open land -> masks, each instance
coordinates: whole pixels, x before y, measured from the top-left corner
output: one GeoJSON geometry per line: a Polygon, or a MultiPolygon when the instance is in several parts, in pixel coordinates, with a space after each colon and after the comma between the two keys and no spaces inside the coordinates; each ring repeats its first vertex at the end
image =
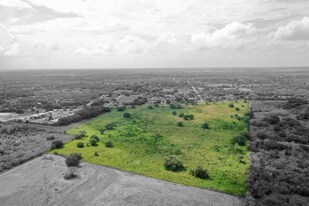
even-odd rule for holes
{"type": "Polygon", "coordinates": [[[80,153],[85,161],[92,163],[109,166],[136,173],[186,185],[208,188],[236,195],[244,195],[247,190],[247,177],[249,165],[249,154],[247,145],[235,145],[231,142],[233,137],[239,135],[247,131],[247,123],[242,119],[248,112],[248,104],[243,101],[234,102],[235,109],[228,106],[232,102],[226,101],[225,102],[201,103],[194,105],[185,105],[180,109],[175,109],[171,108],[167,105],[152,107],[141,106],[134,109],[127,109],[122,112],[115,110],[109,113],[104,114],[67,131],[68,134],[76,135],[81,131],[85,131],[88,136],[66,143],[62,149],[53,150],[53,152],[65,155],[69,155],[72,153],[80,153]],[[184,162],[185,168],[183,171],[174,172],[166,170],[163,165],[164,158],[169,155],[177,155],[184,162]],[[194,170],[198,165],[208,169],[210,178],[206,180],[197,178],[190,174],[190,170],[194,170]],[[98,136],[100,141],[97,145],[91,146],[89,142],[92,135],[98,136]],[[186,120],[178,115],[182,113],[195,115],[193,120],[186,120]],[[104,143],[111,140],[113,147],[109,148],[105,147],[104,143]],[[206,121],[209,125],[209,129],[203,129],[202,125],[206,121]],[[83,142],[85,147],[81,148],[77,147],[78,142],[83,142]],[[122,115],[126,113],[132,114],[130,118],[126,118],[122,115]],[[184,126],[178,126],[177,122],[182,122],[184,126]],[[99,130],[104,129],[103,135],[99,130]],[[112,124],[113,128],[107,129],[112,124]],[[235,108],[240,108],[238,112],[235,108]],[[238,121],[236,116],[240,116],[238,121]],[[98,155],[93,155],[96,151],[98,155]]]}
{"type": "Polygon", "coordinates": [[[62,206],[84,206],[82,205],[97,206],[102,205],[106,206],[165,205],[192,205],[215,206],[239,206],[241,202],[239,198],[224,194],[192,187],[187,187],[134,174],[120,171],[114,169],[91,164],[83,162],[78,170],[78,178],[71,180],[64,180],[63,175],[67,170],[63,157],[52,155],[44,155],[15,168],[12,170],[0,175],[0,201],[1,205],[45,206],[53,205],[62,206]]]}

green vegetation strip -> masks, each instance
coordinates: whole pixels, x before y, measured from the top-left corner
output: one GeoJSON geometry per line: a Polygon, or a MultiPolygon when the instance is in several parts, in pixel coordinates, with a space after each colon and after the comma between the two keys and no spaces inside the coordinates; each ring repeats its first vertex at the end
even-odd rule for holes
{"type": "Polygon", "coordinates": [[[180,184],[211,189],[241,196],[247,192],[247,177],[250,164],[247,138],[245,134],[248,127],[248,103],[244,101],[232,102],[231,101],[219,102],[200,103],[196,105],[184,105],[180,108],[167,105],[153,106],[154,107],[142,106],[119,111],[115,109],[67,131],[67,133],[75,135],[77,139],[69,142],[59,149],[55,149],[50,152],[66,155],[73,153],[80,153],[84,161],[96,164],[108,166],[180,184]],[[180,160],[183,164],[180,171],[170,171],[165,165],[167,157],[173,162],[180,160]],[[209,174],[204,175],[205,171],[209,174]],[[233,103],[233,107],[229,104],[233,103]]]}

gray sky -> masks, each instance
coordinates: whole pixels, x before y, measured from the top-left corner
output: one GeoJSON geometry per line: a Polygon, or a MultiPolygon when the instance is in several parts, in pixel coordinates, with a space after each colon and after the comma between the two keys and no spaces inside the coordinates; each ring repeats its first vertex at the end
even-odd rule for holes
{"type": "Polygon", "coordinates": [[[309,65],[309,0],[112,0],[108,1],[98,0],[0,0],[0,69],[25,68],[110,68],[185,67],[256,66],[300,66],[309,65]]]}

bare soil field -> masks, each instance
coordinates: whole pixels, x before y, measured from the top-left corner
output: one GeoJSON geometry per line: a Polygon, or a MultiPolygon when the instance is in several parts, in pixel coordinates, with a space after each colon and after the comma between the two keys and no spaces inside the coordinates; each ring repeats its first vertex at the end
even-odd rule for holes
{"type": "Polygon", "coordinates": [[[0,175],[0,205],[5,205],[16,206],[20,205],[27,206],[36,206],[51,205],[64,206],[105,205],[103,206],[116,205],[190,205],[217,206],[236,206],[241,205],[241,199],[225,194],[197,188],[183,186],[142,176],[120,171],[110,168],[86,163],[82,162],[80,168],[77,169],[78,178],[66,181],[63,177],[68,169],[65,165],[64,158],[59,156],[51,155],[44,155],[0,175]]]}

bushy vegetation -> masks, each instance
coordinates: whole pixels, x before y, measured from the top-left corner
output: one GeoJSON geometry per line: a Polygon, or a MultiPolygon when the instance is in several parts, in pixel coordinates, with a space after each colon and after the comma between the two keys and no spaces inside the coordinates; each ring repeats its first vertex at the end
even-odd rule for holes
{"type": "Polygon", "coordinates": [[[209,175],[206,169],[205,169],[201,166],[196,167],[194,170],[192,170],[190,171],[192,175],[198,178],[204,179],[208,179],[209,177],[209,175]]]}
{"type": "Polygon", "coordinates": [[[177,171],[180,171],[184,169],[184,167],[183,163],[177,156],[173,155],[170,155],[165,158],[164,166],[166,170],[175,171],[173,172],[177,171]]]}
{"type": "Polygon", "coordinates": [[[177,126],[182,127],[184,126],[184,123],[183,122],[179,122],[178,121],[177,126]]]}
{"type": "Polygon", "coordinates": [[[65,158],[65,162],[68,167],[75,167],[79,165],[80,164],[80,160],[75,156],[68,156],[65,158]]]}
{"type": "Polygon", "coordinates": [[[71,123],[80,121],[84,119],[89,119],[97,116],[103,113],[110,112],[110,108],[102,106],[95,106],[93,107],[85,107],[82,109],[74,113],[74,115],[72,115],[65,117],[60,117],[57,123],[60,126],[72,124],[71,123]]]}
{"type": "Polygon", "coordinates": [[[209,129],[209,124],[206,122],[202,124],[202,128],[205,129],[209,129]]]}
{"type": "Polygon", "coordinates": [[[78,142],[77,145],[78,148],[83,148],[84,147],[84,143],[82,142],[78,142]]]}
{"type": "Polygon", "coordinates": [[[131,114],[126,112],[126,113],[123,114],[123,117],[126,118],[131,118],[131,114]]]}
{"type": "Polygon", "coordinates": [[[106,143],[105,141],[105,145],[108,149],[109,148],[113,147],[113,143],[111,141],[107,141],[106,143]]]}
{"type": "Polygon", "coordinates": [[[62,148],[64,144],[62,140],[56,140],[52,141],[51,145],[51,149],[58,149],[62,148]]]}
{"type": "Polygon", "coordinates": [[[260,205],[283,206],[296,205],[303,206],[308,205],[309,187],[306,168],[309,168],[309,153],[308,138],[309,130],[308,125],[296,119],[303,111],[303,107],[306,101],[296,100],[290,100],[282,105],[273,101],[272,106],[272,111],[268,112],[264,107],[259,106],[258,108],[264,108],[264,110],[260,110],[253,116],[258,116],[252,121],[251,130],[252,140],[250,146],[253,158],[257,160],[252,163],[250,174],[250,194],[254,205],[260,205]],[[273,111],[280,110],[280,112],[273,112],[273,111]]]}

